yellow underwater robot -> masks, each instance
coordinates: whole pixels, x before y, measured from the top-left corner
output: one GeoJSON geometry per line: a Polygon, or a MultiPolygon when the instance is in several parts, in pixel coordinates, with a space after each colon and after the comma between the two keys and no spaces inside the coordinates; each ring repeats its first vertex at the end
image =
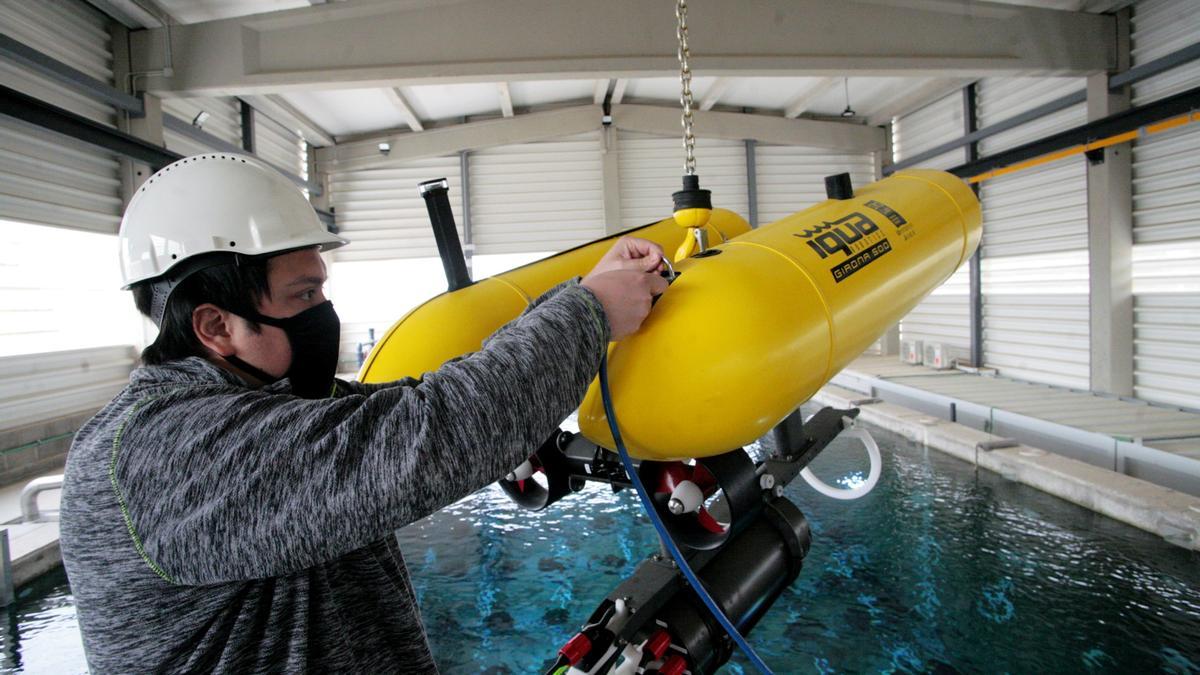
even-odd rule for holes
{"type": "MultiPolygon", "coordinates": [[[[731,211],[715,209],[705,228],[710,249],[674,263],[677,276],[637,334],[610,346],[609,363],[613,400],[630,455],[646,459],[675,459],[716,455],[747,444],[767,433],[914,307],[971,256],[980,239],[980,206],[970,187],[952,174],[929,170],[908,170],[756,229],[731,211]]],[[[359,374],[363,382],[385,382],[434,370],[448,360],[479,349],[485,338],[521,313],[531,300],[563,280],[587,273],[612,243],[602,239],[436,297],[402,317],[375,346],[359,374]]],[[[615,449],[595,382],[579,410],[580,432],[603,448],[615,449]]],[[[626,232],[675,251],[689,240],[689,231],[671,218],[626,232]]]]}
{"type": "MultiPolygon", "coordinates": [[[[651,555],[605,598],[576,635],[560,648],[547,675],[712,673],[731,657],[734,642],[761,672],[770,672],[744,638],[798,575],[812,539],[807,519],[782,488],[799,476],[831,498],[856,498],[869,493],[879,475],[882,458],[868,431],[852,426],[858,410],[824,408],[805,421],[797,408],[973,255],[980,239],[980,204],[962,180],[941,171],[902,171],[853,193],[846,174],[826,178],[828,200],[756,230],[731,211],[714,209],[694,174],[686,176],[672,218],[628,231],[675,252],[669,284],[638,333],[610,346],[599,383],[593,382],[579,410],[580,435],[559,430],[498,484],[520,506],[539,511],[594,480],[637,492],[671,559],[651,555]],[[873,461],[869,477],[853,489],[831,488],[807,471],[807,464],[838,436],[860,438],[873,461]],[[767,458],[753,459],[743,447],[770,433],[767,458]]],[[[376,345],[359,374],[364,382],[384,382],[432,371],[448,360],[478,350],[485,339],[553,285],[589,271],[612,243],[601,240],[475,283],[467,276],[443,180],[421,184],[451,288],[401,318],[376,345]]]]}

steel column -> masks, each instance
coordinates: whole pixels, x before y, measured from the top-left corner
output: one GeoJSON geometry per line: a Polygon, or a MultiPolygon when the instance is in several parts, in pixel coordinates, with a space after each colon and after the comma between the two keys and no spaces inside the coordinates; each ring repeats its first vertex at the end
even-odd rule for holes
{"type": "Polygon", "coordinates": [[[620,187],[620,145],[619,132],[612,123],[603,123],[600,129],[603,212],[605,233],[611,235],[622,231],[625,227],[622,217],[622,203],[620,187]]]}
{"type": "Polygon", "coordinates": [[[758,228],[758,200],[756,158],[756,151],[757,141],[748,138],[745,142],[748,206],[748,220],[752,228],[758,228]]]}
{"type": "MultiPolygon", "coordinates": [[[[141,100],[143,108],[140,116],[125,114],[118,114],[117,124],[119,130],[159,147],[164,146],[161,99],[151,94],[143,94],[141,100]]],[[[113,78],[115,82],[130,86],[130,59],[128,43],[128,29],[123,25],[111,23],[109,30],[113,54],[113,78]]],[[[144,162],[122,157],[120,163],[122,190],[123,210],[143,183],[153,172],[153,168],[144,162]]],[[[154,339],[148,333],[146,339],[154,339]]]]}
{"type": "MultiPolygon", "coordinates": [[[[1132,143],[1123,143],[1089,154],[1087,173],[1088,244],[1089,252],[1089,309],[1090,371],[1089,384],[1091,389],[1122,396],[1132,396],[1134,392],[1134,321],[1132,280],[1133,216],[1132,193],[1132,143]]],[[[1088,120],[1097,120],[1128,109],[1131,101],[1129,87],[1111,88],[1112,79],[1105,72],[1088,77],[1088,120]]],[[[1118,12],[1118,68],[1127,68],[1130,62],[1129,9],[1118,12]]]]}
{"type": "MultiPolygon", "coordinates": [[[[969,260],[970,352],[971,363],[977,367],[982,367],[984,359],[983,304],[981,264],[982,260],[982,245],[979,245],[969,260]]],[[[971,136],[977,129],[978,122],[977,109],[977,83],[972,83],[962,89],[963,99],[964,123],[965,136],[971,136]]],[[[971,141],[965,147],[965,158],[968,163],[976,161],[979,155],[978,141],[971,141]]],[[[971,186],[979,198],[979,184],[971,186]]]]}

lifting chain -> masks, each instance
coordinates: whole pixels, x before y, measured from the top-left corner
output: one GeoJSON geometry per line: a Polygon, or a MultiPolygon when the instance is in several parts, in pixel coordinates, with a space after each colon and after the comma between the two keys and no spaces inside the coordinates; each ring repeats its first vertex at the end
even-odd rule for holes
{"type": "Polygon", "coordinates": [[[677,54],[680,67],[681,96],[680,100],[682,107],[683,144],[685,151],[685,175],[692,175],[696,174],[695,147],[695,139],[693,131],[693,94],[691,88],[691,71],[689,63],[689,55],[687,17],[687,0],[677,0],[676,7],[678,49],[677,54]]]}

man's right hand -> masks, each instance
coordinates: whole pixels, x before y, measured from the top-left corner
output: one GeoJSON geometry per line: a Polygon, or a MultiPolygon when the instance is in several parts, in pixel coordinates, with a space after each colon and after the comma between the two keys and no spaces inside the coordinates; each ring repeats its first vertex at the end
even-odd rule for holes
{"type": "Polygon", "coordinates": [[[636,332],[649,313],[653,298],[663,293],[669,284],[655,270],[643,271],[632,269],[620,269],[590,274],[582,280],[581,284],[592,292],[602,304],[610,326],[612,340],[618,340],[636,332]]]}

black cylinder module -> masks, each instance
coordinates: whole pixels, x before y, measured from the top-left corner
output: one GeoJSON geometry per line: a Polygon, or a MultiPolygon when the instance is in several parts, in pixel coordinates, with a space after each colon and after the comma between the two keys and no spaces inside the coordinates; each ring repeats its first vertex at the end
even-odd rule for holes
{"type": "Polygon", "coordinates": [[[448,195],[448,180],[443,178],[421,182],[418,186],[419,193],[426,203],[437,246],[447,279],[449,292],[470,286],[472,282],[463,253],[448,195]]]}
{"type": "MultiPolygon", "coordinates": [[[[779,498],[767,505],[761,515],[709,562],[698,574],[716,603],[743,635],[751,630],[798,575],[811,541],[809,526],[802,512],[788,500],[779,498]]],[[[654,618],[666,625],[674,643],[684,647],[693,673],[711,673],[730,658],[733,649],[723,629],[691,588],[683,588],[654,618]]]]}

